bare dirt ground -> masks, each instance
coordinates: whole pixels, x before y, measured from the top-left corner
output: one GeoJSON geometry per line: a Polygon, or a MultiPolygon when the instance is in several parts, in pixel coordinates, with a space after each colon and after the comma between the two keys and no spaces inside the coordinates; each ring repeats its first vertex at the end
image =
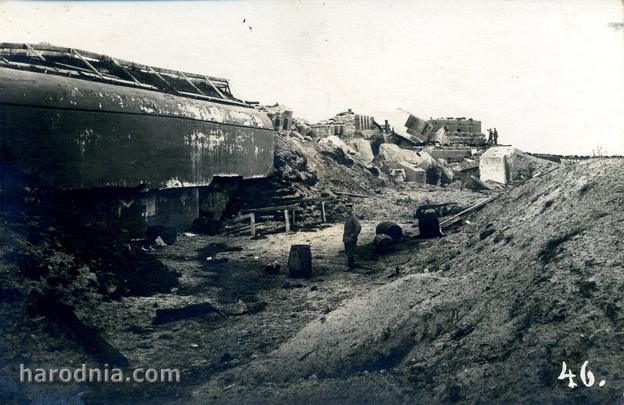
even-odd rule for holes
{"type": "MultiPolygon", "coordinates": [[[[539,401],[550,403],[621,403],[624,391],[621,374],[623,265],[621,244],[624,228],[624,183],[621,179],[623,159],[589,161],[561,168],[502,192],[498,198],[450,229],[440,239],[420,239],[412,215],[417,204],[452,201],[468,206],[490,195],[437,187],[419,189],[381,188],[368,199],[353,199],[364,222],[358,251],[359,267],[348,272],[342,250],[340,222],[309,232],[280,233],[263,238],[237,237],[181,236],[176,244],[154,250],[149,256],[180,273],[180,286],[168,293],[85,304],[78,312],[128,357],[131,367],[181,368],[182,384],[57,384],[49,385],[21,384],[15,380],[19,362],[31,367],[69,367],[85,362],[96,365],[57,324],[29,315],[18,292],[3,288],[0,309],[5,331],[0,341],[2,391],[5,400],[80,403],[507,403],[539,401]],[[392,218],[401,224],[406,234],[395,253],[379,256],[372,253],[371,243],[376,223],[392,218]],[[287,255],[290,244],[310,243],[314,269],[310,280],[291,279],[286,276],[287,255]],[[222,312],[161,324],[153,324],[156,310],[209,301],[222,312]],[[558,378],[563,360],[573,369],[579,386],[573,390],[558,378]],[[587,359],[596,383],[587,388],[580,380],[580,366],[587,359]],[[283,267],[278,275],[264,274],[264,264],[276,259],[283,267]]],[[[3,282],[8,284],[15,275],[14,265],[2,262],[3,282]]]]}
{"type": "MultiPolygon", "coordinates": [[[[16,315],[15,300],[8,300],[2,308],[4,321],[10,324],[10,334],[4,337],[2,373],[9,388],[7,399],[25,400],[40,397],[42,392],[51,398],[73,401],[123,403],[142,401],[192,401],[192,392],[221,372],[244,365],[275,350],[294,336],[311,321],[329,315],[346,300],[365,294],[410,273],[435,271],[438,266],[444,266],[438,255],[440,245],[452,250],[455,233],[439,240],[425,240],[418,238],[417,222],[412,217],[417,204],[454,201],[465,207],[487,198],[485,194],[429,186],[418,188],[402,185],[397,188],[387,188],[369,198],[353,198],[363,226],[358,251],[358,267],[348,271],[342,240],[342,223],[331,223],[309,230],[274,234],[259,238],[197,235],[191,236],[180,235],[175,245],[155,249],[151,254],[168,268],[179,273],[179,286],[168,293],[93,302],[78,305],[76,311],[82,320],[95,327],[130,360],[130,369],[141,367],[181,369],[182,384],[139,385],[115,384],[23,386],[14,381],[20,362],[29,367],[71,367],[85,362],[95,367],[94,360],[81,351],[61,327],[40,316],[33,322],[27,312],[25,300],[16,315]],[[381,256],[374,253],[372,243],[377,223],[391,219],[402,225],[405,235],[395,252],[381,256]],[[221,312],[158,325],[152,324],[157,310],[210,301],[221,312]],[[288,278],[287,265],[288,252],[291,244],[310,244],[313,258],[313,277],[309,280],[288,278]],[[265,264],[275,260],[281,264],[279,275],[264,274],[265,264]]],[[[15,273],[15,269],[5,262],[5,274],[15,273]]]]}

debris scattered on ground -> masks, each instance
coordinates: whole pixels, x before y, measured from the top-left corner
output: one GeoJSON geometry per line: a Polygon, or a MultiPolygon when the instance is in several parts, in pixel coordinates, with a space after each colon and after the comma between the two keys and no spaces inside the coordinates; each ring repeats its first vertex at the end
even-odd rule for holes
{"type": "Polygon", "coordinates": [[[279,262],[275,260],[266,264],[264,268],[264,272],[267,274],[278,274],[280,270],[281,266],[279,262]]]}

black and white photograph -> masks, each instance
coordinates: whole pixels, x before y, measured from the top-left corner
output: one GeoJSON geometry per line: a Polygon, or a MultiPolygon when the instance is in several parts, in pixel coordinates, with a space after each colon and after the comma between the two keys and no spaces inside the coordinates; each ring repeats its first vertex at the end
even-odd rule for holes
{"type": "Polygon", "coordinates": [[[234,404],[282,405],[299,404],[624,404],[624,0],[279,0],[133,1],[0,0],[0,403],[45,405],[234,404]]]}

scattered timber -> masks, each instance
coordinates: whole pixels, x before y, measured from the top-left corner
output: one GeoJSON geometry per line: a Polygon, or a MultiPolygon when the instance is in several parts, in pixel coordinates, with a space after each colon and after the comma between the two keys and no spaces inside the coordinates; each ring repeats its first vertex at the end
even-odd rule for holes
{"type": "Polygon", "coordinates": [[[458,221],[464,216],[472,212],[477,210],[482,207],[498,198],[499,196],[498,194],[487,199],[468,208],[453,216],[446,219],[440,223],[440,227],[446,227],[452,225],[458,221]]]}
{"type": "Polygon", "coordinates": [[[339,195],[352,197],[361,198],[370,198],[371,196],[360,194],[353,193],[343,192],[334,191],[334,194],[339,195]]]}

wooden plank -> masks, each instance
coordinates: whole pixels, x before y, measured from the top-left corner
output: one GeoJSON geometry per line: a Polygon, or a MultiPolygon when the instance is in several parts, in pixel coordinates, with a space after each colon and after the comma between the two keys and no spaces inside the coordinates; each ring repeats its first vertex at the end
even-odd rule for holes
{"type": "Polygon", "coordinates": [[[247,106],[247,104],[232,100],[228,99],[223,99],[195,93],[191,93],[182,91],[177,91],[177,94],[202,99],[208,100],[212,100],[225,103],[232,104],[236,105],[247,106]]]}
{"type": "Polygon", "coordinates": [[[344,192],[340,192],[336,191],[334,193],[338,195],[348,196],[352,197],[363,198],[371,198],[371,196],[364,195],[360,194],[344,192]]]}
{"type": "Polygon", "coordinates": [[[248,213],[262,213],[273,212],[282,211],[288,209],[292,209],[298,207],[298,204],[289,204],[291,205],[274,206],[258,208],[251,209],[243,211],[243,212],[248,213]]]}
{"type": "Polygon", "coordinates": [[[252,213],[250,215],[250,228],[252,237],[255,236],[256,236],[256,230],[255,219],[255,215],[256,214],[252,213]]]}
{"type": "Polygon", "coordinates": [[[284,212],[285,232],[290,232],[291,230],[290,224],[289,213],[287,209],[285,209],[284,212]]]}
{"type": "Polygon", "coordinates": [[[79,53],[76,50],[72,49],[71,48],[71,53],[78,57],[81,61],[87,65],[95,74],[101,78],[104,78],[104,76],[89,62],[79,53]]]}
{"type": "Polygon", "coordinates": [[[466,209],[455,215],[451,217],[446,219],[440,223],[440,227],[450,225],[456,222],[463,216],[476,210],[493,201],[499,197],[499,194],[489,198],[466,209]]]}

